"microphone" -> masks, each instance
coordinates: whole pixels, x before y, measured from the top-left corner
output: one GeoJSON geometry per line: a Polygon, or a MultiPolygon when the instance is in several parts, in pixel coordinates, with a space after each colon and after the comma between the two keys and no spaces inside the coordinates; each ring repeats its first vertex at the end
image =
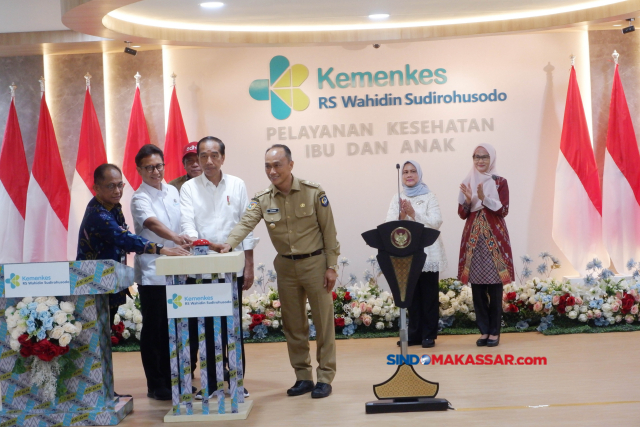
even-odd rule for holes
{"type": "Polygon", "coordinates": [[[399,213],[398,220],[402,219],[400,217],[401,213],[400,213],[402,208],[401,207],[400,187],[400,164],[396,164],[398,185],[398,195],[399,213]]]}

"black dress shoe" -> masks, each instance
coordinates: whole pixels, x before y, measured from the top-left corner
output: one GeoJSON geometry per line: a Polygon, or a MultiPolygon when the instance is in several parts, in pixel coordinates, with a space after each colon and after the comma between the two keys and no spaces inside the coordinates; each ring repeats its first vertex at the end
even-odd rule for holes
{"type": "Polygon", "coordinates": [[[435,346],[435,340],[430,338],[429,338],[422,340],[422,347],[425,348],[431,348],[435,346]]]}
{"type": "Polygon", "coordinates": [[[332,387],[331,385],[326,383],[318,382],[312,392],[311,397],[314,398],[322,398],[326,397],[330,395],[332,391],[332,387]]]}
{"type": "MultiPolygon", "coordinates": [[[[417,341],[409,340],[408,342],[408,346],[413,346],[420,345],[421,343],[421,341],[417,341]]],[[[397,341],[397,346],[400,347],[401,347],[401,341],[397,341]]]]}
{"type": "Polygon", "coordinates": [[[487,342],[486,346],[489,347],[495,347],[499,345],[500,337],[499,335],[497,339],[488,339],[487,342]]]}
{"type": "Polygon", "coordinates": [[[162,401],[172,400],[172,394],[170,389],[166,389],[162,388],[160,389],[156,389],[147,393],[147,397],[157,400],[162,401]]]}
{"type": "Polygon", "coordinates": [[[314,390],[314,385],[313,381],[309,380],[299,380],[295,382],[294,386],[287,390],[287,394],[290,396],[297,396],[305,394],[310,392],[314,390]]]}
{"type": "Polygon", "coordinates": [[[487,346],[488,338],[481,338],[476,341],[476,345],[480,347],[483,346],[487,346]]]}

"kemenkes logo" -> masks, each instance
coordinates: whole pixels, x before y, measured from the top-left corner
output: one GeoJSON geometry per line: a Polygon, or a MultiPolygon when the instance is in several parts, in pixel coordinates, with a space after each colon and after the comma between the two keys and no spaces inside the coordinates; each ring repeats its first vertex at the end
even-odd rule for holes
{"type": "Polygon", "coordinates": [[[13,274],[15,273],[11,273],[10,277],[7,279],[5,279],[5,284],[10,285],[13,290],[21,285],[20,280],[21,277],[18,275],[13,274]]]}
{"type": "Polygon", "coordinates": [[[303,111],[308,107],[310,102],[309,97],[299,88],[309,75],[308,67],[298,64],[291,66],[289,60],[283,56],[274,56],[270,62],[270,78],[253,80],[249,88],[250,95],[254,100],[265,101],[270,100],[271,106],[271,112],[274,117],[279,120],[284,120],[290,116],[292,109],[296,111],[303,111]]]}
{"type": "Polygon", "coordinates": [[[182,301],[181,303],[182,298],[183,297],[179,295],[174,293],[171,298],[167,300],[167,303],[173,306],[174,309],[178,309],[177,308],[182,306],[182,301]]]}

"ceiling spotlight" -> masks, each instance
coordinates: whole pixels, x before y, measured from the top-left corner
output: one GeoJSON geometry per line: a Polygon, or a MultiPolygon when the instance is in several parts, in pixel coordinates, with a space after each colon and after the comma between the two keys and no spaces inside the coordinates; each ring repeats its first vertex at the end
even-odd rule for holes
{"type": "Polygon", "coordinates": [[[628,18],[630,19],[626,19],[629,23],[630,24],[626,27],[622,29],[622,33],[625,34],[635,31],[635,27],[632,24],[635,19],[633,18],[628,18]]]}
{"type": "Polygon", "coordinates": [[[615,24],[612,26],[617,27],[619,27],[623,25],[621,24],[615,24]]]}
{"type": "Polygon", "coordinates": [[[219,8],[225,5],[224,4],[223,2],[203,2],[205,3],[200,3],[200,6],[204,8],[219,8]]]}
{"type": "Polygon", "coordinates": [[[142,46],[138,45],[135,45],[131,47],[135,48],[139,48],[142,46]]]}
{"type": "Polygon", "coordinates": [[[127,44],[127,45],[124,50],[125,53],[135,56],[137,54],[137,50],[131,48],[131,42],[127,41],[124,42],[127,44]]]}
{"type": "Polygon", "coordinates": [[[389,18],[390,15],[389,14],[381,13],[379,14],[372,14],[368,16],[370,19],[375,20],[380,20],[389,18]]]}

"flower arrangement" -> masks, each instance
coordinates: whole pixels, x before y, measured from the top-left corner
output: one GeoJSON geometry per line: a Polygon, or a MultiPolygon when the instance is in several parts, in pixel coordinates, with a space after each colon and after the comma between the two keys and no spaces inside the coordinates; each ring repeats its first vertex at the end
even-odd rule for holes
{"type": "Polygon", "coordinates": [[[71,341],[82,332],[83,325],[74,318],[73,313],[76,306],[71,302],[59,301],[54,296],[33,298],[29,297],[23,298],[15,307],[10,306],[5,309],[5,316],[10,337],[10,347],[20,355],[15,361],[13,373],[20,374],[30,371],[31,384],[40,388],[44,398],[51,401],[57,396],[63,395],[66,391],[64,380],[69,379],[75,371],[76,367],[73,361],[80,357],[79,351],[68,348],[71,341]]]}
{"type": "Polygon", "coordinates": [[[114,323],[111,327],[111,339],[112,345],[117,345],[133,336],[139,341],[143,323],[143,319],[140,310],[140,301],[139,294],[135,293],[132,298],[127,295],[125,304],[120,305],[114,318],[114,323]]]}

